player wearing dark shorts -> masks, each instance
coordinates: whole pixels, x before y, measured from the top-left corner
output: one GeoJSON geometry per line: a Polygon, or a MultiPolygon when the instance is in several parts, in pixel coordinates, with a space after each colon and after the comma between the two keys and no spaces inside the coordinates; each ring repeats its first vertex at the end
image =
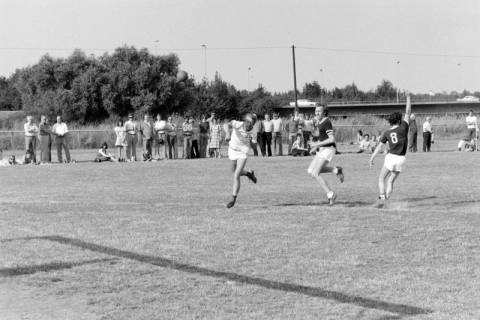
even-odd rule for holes
{"type": "Polygon", "coordinates": [[[371,157],[369,163],[371,168],[373,165],[373,160],[380,151],[384,144],[388,143],[388,152],[385,157],[385,161],[380,173],[378,184],[379,184],[379,197],[375,205],[376,208],[383,208],[386,204],[386,199],[389,199],[393,191],[393,185],[402,170],[403,165],[406,159],[405,155],[408,147],[408,137],[409,123],[411,108],[410,96],[407,96],[406,114],[403,120],[401,113],[397,112],[390,114],[387,119],[392,128],[385,131],[380,138],[380,142],[371,157]]]}

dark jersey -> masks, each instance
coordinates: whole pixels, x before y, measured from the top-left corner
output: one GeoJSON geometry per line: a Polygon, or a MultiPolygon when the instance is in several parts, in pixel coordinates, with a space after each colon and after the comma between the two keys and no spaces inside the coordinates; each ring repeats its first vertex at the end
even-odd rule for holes
{"type": "MultiPolygon", "coordinates": [[[[325,118],[321,120],[323,121],[318,122],[317,125],[318,130],[319,134],[319,141],[323,141],[329,138],[329,135],[333,135],[333,127],[331,122],[329,118],[325,118]]],[[[335,143],[330,143],[332,144],[325,145],[322,147],[336,147],[335,143]]]]}
{"type": "Polygon", "coordinates": [[[388,142],[389,149],[389,153],[402,156],[406,154],[408,142],[408,136],[409,124],[405,121],[402,120],[401,124],[397,127],[393,129],[386,130],[380,138],[380,142],[384,143],[388,142]]]}

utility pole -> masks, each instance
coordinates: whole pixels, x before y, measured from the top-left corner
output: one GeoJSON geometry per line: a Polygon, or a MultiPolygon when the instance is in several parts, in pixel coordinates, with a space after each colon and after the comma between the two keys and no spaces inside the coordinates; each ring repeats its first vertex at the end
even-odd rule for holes
{"type": "Polygon", "coordinates": [[[297,88],[296,71],[295,51],[295,47],[293,44],[292,46],[292,50],[293,68],[294,84],[295,102],[295,111],[298,111],[298,105],[297,88]]]}

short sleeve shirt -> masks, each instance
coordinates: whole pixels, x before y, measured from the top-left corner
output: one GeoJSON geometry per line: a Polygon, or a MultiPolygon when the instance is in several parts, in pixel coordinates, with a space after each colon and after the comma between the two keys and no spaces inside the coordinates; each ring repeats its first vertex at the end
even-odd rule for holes
{"type": "MultiPolygon", "coordinates": [[[[317,127],[319,135],[319,141],[323,141],[329,138],[330,135],[333,135],[333,127],[331,122],[329,118],[325,118],[317,124],[317,127]]],[[[330,143],[332,144],[325,145],[322,147],[336,147],[335,143],[330,143]]]]}
{"type": "Polygon", "coordinates": [[[388,143],[389,149],[389,153],[401,156],[405,155],[407,150],[408,140],[408,135],[409,125],[406,121],[402,121],[399,126],[385,131],[380,138],[380,142],[384,143],[388,143]]]}
{"type": "Polygon", "coordinates": [[[229,143],[229,147],[236,151],[240,151],[248,154],[250,147],[250,142],[252,138],[252,131],[246,131],[243,125],[243,121],[237,121],[233,120],[231,124],[232,126],[232,131],[231,138],[229,143]]]}

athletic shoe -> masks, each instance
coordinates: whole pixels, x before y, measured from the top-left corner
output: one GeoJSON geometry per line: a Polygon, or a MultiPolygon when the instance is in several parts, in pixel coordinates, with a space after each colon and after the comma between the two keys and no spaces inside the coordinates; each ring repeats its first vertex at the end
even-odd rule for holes
{"type": "Polygon", "coordinates": [[[250,170],[246,175],[248,179],[252,181],[252,182],[256,184],[257,183],[257,179],[255,175],[253,170],[250,170]]]}
{"type": "Polygon", "coordinates": [[[235,195],[234,197],[233,195],[232,198],[227,204],[227,208],[231,208],[235,205],[236,199],[235,195]]]}
{"type": "Polygon", "coordinates": [[[338,167],[340,166],[336,167],[337,171],[336,175],[340,182],[341,183],[345,182],[344,181],[344,176],[342,167],[338,167]]]}
{"type": "Polygon", "coordinates": [[[333,206],[337,197],[336,193],[333,193],[331,197],[329,199],[328,197],[329,205],[329,206],[333,206]]]}
{"type": "Polygon", "coordinates": [[[385,208],[386,204],[386,200],[384,199],[378,198],[376,202],[373,207],[378,209],[385,208]]]}

